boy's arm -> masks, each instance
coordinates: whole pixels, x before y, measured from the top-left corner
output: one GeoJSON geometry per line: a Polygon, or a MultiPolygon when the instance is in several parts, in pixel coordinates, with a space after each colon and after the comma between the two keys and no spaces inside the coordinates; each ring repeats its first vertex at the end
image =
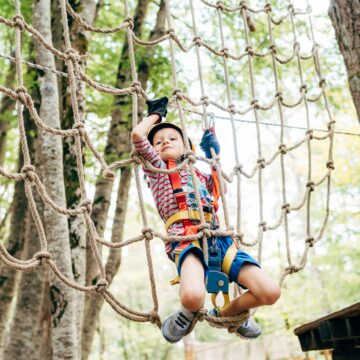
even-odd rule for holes
{"type": "Polygon", "coordinates": [[[148,116],[138,124],[134,128],[131,133],[131,139],[136,141],[145,138],[148,131],[152,126],[161,120],[161,116],[158,114],[151,114],[148,116]]]}
{"type": "Polygon", "coordinates": [[[162,121],[162,118],[166,116],[167,112],[168,97],[161,97],[163,98],[152,100],[147,100],[146,102],[148,109],[148,113],[146,118],[137,125],[132,131],[131,136],[132,140],[139,140],[145,138],[147,134],[149,129],[155,124],[162,121]]]}

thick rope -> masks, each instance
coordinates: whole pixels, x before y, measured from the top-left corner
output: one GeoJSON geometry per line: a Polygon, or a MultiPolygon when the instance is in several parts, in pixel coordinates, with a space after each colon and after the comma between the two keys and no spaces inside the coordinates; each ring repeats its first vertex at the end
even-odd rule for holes
{"type": "MultiPolygon", "coordinates": [[[[148,321],[160,327],[161,323],[158,313],[158,303],[150,244],[151,240],[157,238],[164,242],[203,239],[204,253],[207,258],[207,238],[214,236],[231,236],[239,244],[250,246],[259,245],[259,262],[262,255],[262,240],[265,232],[284,226],[288,263],[280,279],[281,284],[287,275],[300,271],[306,264],[309,249],[322,238],[329,218],[330,206],[331,174],[334,169],[333,152],[334,123],[326,94],[326,82],[322,74],[318,53],[319,47],[315,40],[310,7],[305,11],[296,10],[290,5],[282,15],[274,18],[272,6],[268,3],[262,8],[251,8],[243,1],[236,7],[225,6],[221,1],[214,3],[205,0],[201,2],[217,11],[221,49],[215,49],[198,35],[195,12],[192,0],[190,2],[193,30],[193,38],[190,45],[183,45],[173,27],[169,4],[166,0],[166,12],[168,27],[166,34],[152,41],[145,41],[137,37],[133,30],[134,24],[129,12],[128,1],[125,0],[125,20],[114,28],[103,29],[89,25],[74,11],[66,0],[60,0],[62,19],[64,29],[65,51],[60,51],[47,42],[42,35],[24,20],[21,13],[20,2],[15,0],[15,18],[9,19],[0,16],[0,23],[15,29],[15,58],[6,57],[16,63],[17,87],[13,90],[0,85],[0,92],[16,101],[20,140],[24,157],[24,165],[20,173],[13,173],[0,167],[0,175],[10,180],[24,181],[29,207],[39,235],[40,251],[29,260],[20,260],[11,256],[0,243],[0,260],[14,269],[26,271],[42,266],[49,266],[55,275],[68,286],[79,291],[95,291],[102,295],[118,314],[130,320],[144,322],[148,321]],[[209,127],[208,106],[213,105],[229,114],[232,128],[235,166],[229,175],[223,172],[218,156],[208,159],[194,154],[185,140],[185,160],[173,169],[157,169],[133,150],[130,158],[108,164],[92,143],[85,125],[80,118],[76,93],[77,81],[81,81],[98,91],[116,95],[132,95],[132,127],[137,125],[137,99],[148,97],[138,80],[135,61],[134,44],[142,46],[155,46],[168,40],[172,67],[173,92],[169,103],[177,108],[184,138],[189,138],[182,102],[186,102],[194,107],[202,106],[202,121],[204,129],[209,127]],[[140,235],[120,243],[113,243],[100,238],[91,219],[92,203],[87,197],[82,159],[82,141],[90,150],[101,166],[104,178],[113,179],[115,169],[133,164],[143,225],[140,235]],[[179,236],[163,234],[151,228],[148,224],[139,171],[139,165],[158,173],[169,174],[187,168],[192,176],[196,199],[200,214],[200,230],[196,235],[179,236]],[[22,112],[26,105],[38,129],[58,136],[75,138],[77,164],[81,195],[80,205],[73,209],[66,209],[56,204],[47,193],[30,159],[22,112]],[[37,191],[45,205],[57,212],[69,216],[83,215],[88,235],[88,240],[98,266],[100,276],[97,284],[90,286],[81,286],[63,276],[47,249],[46,235],[33,196],[32,190],[37,191]],[[86,30],[104,34],[126,31],[131,69],[132,83],[129,87],[121,89],[96,82],[87,76],[81,65],[89,54],[79,54],[71,47],[67,18],[68,14],[86,30]],[[109,292],[105,270],[97,244],[101,244],[113,248],[120,248],[144,240],[148,265],[153,307],[150,312],[144,313],[129,309],[109,292]],[[23,84],[22,63],[69,78],[74,123],[71,129],[56,129],[46,125],[37,112],[32,99],[23,84]],[[211,230],[205,221],[195,174],[194,165],[198,159],[216,168],[219,177],[226,229],[211,230]],[[307,184],[298,204],[289,204],[287,199],[285,159],[287,154],[305,144],[307,148],[307,184]],[[254,115],[257,138],[258,158],[250,171],[243,168],[238,151],[234,114],[243,115],[251,111],[254,115]],[[247,240],[241,230],[242,215],[241,202],[241,177],[251,179],[258,175],[259,219],[257,233],[253,241],[247,240]],[[282,201],[278,215],[272,224],[266,224],[263,211],[263,171],[274,162],[279,157],[281,167],[282,201]],[[201,48],[222,59],[227,99],[226,106],[206,96],[200,52],[201,48]],[[200,100],[196,100],[181,91],[178,86],[175,47],[186,54],[195,46],[201,92],[200,100]],[[21,57],[21,34],[24,30],[28,32],[49,51],[67,64],[67,73],[23,61],[21,57]],[[228,61],[247,61],[250,76],[251,102],[245,109],[237,109],[232,100],[228,70],[228,61]],[[278,107],[281,130],[278,149],[265,160],[263,154],[258,110],[266,111],[278,107]],[[271,56],[275,86],[273,99],[268,104],[257,99],[253,70],[253,58],[271,56]],[[242,13],[246,48],[241,54],[232,54],[226,47],[222,19],[223,13],[242,13]],[[296,266],[291,256],[288,217],[288,213],[299,210],[306,206],[306,235],[304,251],[296,266]],[[307,126],[304,138],[293,144],[286,144],[284,135],[285,121],[283,107],[295,108],[303,104],[306,111],[307,126]],[[296,58],[300,82],[299,89],[300,97],[292,102],[285,100],[280,87],[277,72],[277,66],[288,63],[296,58]],[[248,19],[250,14],[263,14],[267,17],[270,45],[267,51],[261,52],[252,48],[248,30],[248,19]],[[278,56],[271,26],[279,26],[287,17],[291,20],[293,35],[293,49],[287,57],[278,56]],[[326,201],[325,216],[317,235],[313,235],[311,223],[311,197],[316,188],[326,182],[326,201]],[[313,140],[330,142],[325,174],[318,181],[312,178],[311,144],[313,140]],[[315,136],[310,121],[308,103],[318,101],[322,98],[329,118],[327,135],[315,136]],[[301,53],[294,20],[297,15],[307,15],[313,46],[309,54],[301,53]],[[236,177],[237,199],[236,232],[231,225],[224,189],[224,181],[231,182],[236,177]],[[301,61],[312,60],[319,78],[319,93],[310,97],[304,80],[301,61]]],[[[214,327],[226,327],[232,333],[249,316],[248,312],[229,318],[212,318],[202,309],[194,320],[192,327],[199,321],[206,319],[214,327]]]]}

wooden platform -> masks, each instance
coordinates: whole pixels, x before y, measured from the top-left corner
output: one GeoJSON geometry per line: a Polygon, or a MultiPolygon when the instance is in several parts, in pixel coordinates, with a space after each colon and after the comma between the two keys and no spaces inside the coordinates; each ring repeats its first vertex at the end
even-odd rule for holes
{"type": "Polygon", "coordinates": [[[334,349],[333,354],[333,360],[360,360],[360,302],[305,324],[295,329],[294,332],[298,337],[303,351],[330,349],[334,349]]]}

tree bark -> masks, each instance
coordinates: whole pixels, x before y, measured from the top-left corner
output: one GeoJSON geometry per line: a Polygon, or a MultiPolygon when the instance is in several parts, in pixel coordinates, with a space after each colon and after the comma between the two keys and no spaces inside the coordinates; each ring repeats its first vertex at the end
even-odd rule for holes
{"type": "MultiPolygon", "coordinates": [[[[76,332],[75,290],[66,285],[50,271],[50,290],[49,294],[51,301],[52,329],[51,335],[52,341],[52,353],[53,359],[74,359],[78,357],[78,343],[76,332]]],[[[66,207],[65,192],[62,162],[63,158],[61,138],[45,132],[41,132],[41,146],[43,165],[43,181],[49,195],[60,207],[66,207]]],[[[58,213],[45,205],[44,212],[44,221],[49,250],[61,273],[69,279],[73,280],[67,220],[66,216],[58,213]]],[[[40,78],[41,103],[40,116],[47,125],[56,128],[60,128],[59,99],[56,75],[46,71],[40,78]]],[[[33,25],[49,43],[52,43],[51,24],[51,0],[33,0],[33,25]]],[[[54,56],[37,42],[36,45],[37,63],[54,69],[55,65],[54,56]]]]}
{"type": "MultiPolygon", "coordinates": [[[[23,258],[24,246],[26,237],[26,221],[28,206],[27,198],[26,198],[23,180],[15,183],[14,194],[11,207],[12,211],[9,235],[6,242],[7,249],[11,255],[19,259],[23,258]]],[[[9,322],[9,309],[11,304],[14,299],[18,281],[21,275],[20,273],[0,263],[0,358],[3,351],[4,338],[6,327],[9,322]]],[[[37,134],[37,129],[29,114],[27,108],[25,108],[24,115],[24,122],[27,135],[27,141],[32,160],[34,158],[34,144],[37,134]]],[[[39,95],[38,90],[36,87],[31,90],[31,95],[34,100],[37,110],[39,106],[39,95]]],[[[18,166],[17,166],[19,172],[23,165],[23,156],[21,146],[19,146],[18,166]]],[[[33,82],[36,83],[36,72],[30,69],[28,76],[33,78],[33,82]]]]}
{"type": "Polygon", "coordinates": [[[356,109],[359,122],[360,122],[360,36],[360,5],[359,1],[351,0],[331,0],[329,10],[329,15],[335,30],[336,37],[340,51],[343,56],[348,75],[348,81],[351,94],[356,109]]]}
{"type": "MultiPolygon", "coordinates": [[[[9,113],[14,107],[15,102],[8,96],[3,96],[0,106],[0,166],[3,166],[4,158],[5,157],[6,143],[7,132],[8,132],[10,126],[9,113]]],[[[15,67],[15,63],[10,63],[9,69],[6,77],[5,84],[6,88],[12,88],[15,81],[15,73],[16,75],[15,67]]]]}
{"type": "MultiPolygon", "coordinates": [[[[130,97],[117,97],[112,115],[112,119],[105,151],[105,157],[109,162],[116,158],[128,158],[131,147],[130,137],[131,127],[130,97]]],[[[131,170],[127,168],[122,168],[121,175],[111,239],[114,243],[122,240],[131,176],[131,170]]],[[[86,296],[82,349],[83,360],[88,358],[103,301],[102,296],[86,296]]],[[[92,216],[101,237],[104,232],[113,184],[99,177],[96,186],[96,191],[92,216]]],[[[123,48],[118,69],[116,87],[125,87],[131,80],[129,71],[123,71],[129,66],[128,59],[128,47],[126,42],[123,48]]],[[[147,48],[145,56],[138,61],[138,78],[145,90],[151,69],[149,59],[153,58],[154,48],[147,48]]],[[[120,266],[121,254],[120,250],[112,249],[106,262],[107,281],[111,283],[120,266]]],[[[134,31],[140,37],[149,2],[140,0],[136,9],[134,19],[134,31]]],[[[157,15],[156,23],[148,38],[152,40],[164,34],[165,12],[165,2],[162,0],[157,15]]],[[[87,262],[87,282],[92,283],[97,282],[97,270],[93,265],[92,254],[88,251],[87,262]]],[[[138,109],[138,116],[141,117],[144,102],[139,100],[138,109]]]]}
{"type": "MultiPolygon", "coordinates": [[[[75,281],[80,285],[85,285],[86,239],[86,228],[82,217],[68,217],[68,225],[70,237],[71,256],[73,273],[75,281]]],[[[80,188],[77,170],[76,157],[76,152],[74,138],[65,138],[63,144],[63,150],[64,156],[63,161],[66,192],[67,208],[75,208],[80,202],[80,188]]],[[[69,85],[63,78],[59,83],[61,122],[63,128],[71,128],[74,122],[69,85]]],[[[72,47],[80,53],[86,53],[88,47],[88,43],[91,33],[83,30],[70,16],[68,18],[72,47]]],[[[97,7],[97,0],[78,0],[69,2],[75,10],[87,23],[92,24],[96,15],[97,7]]],[[[53,13],[52,26],[55,46],[59,48],[63,47],[64,43],[63,35],[59,28],[62,29],[59,2],[58,0],[53,1],[52,7],[53,13]]],[[[77,293],[76,299],[77,329],[79,345],[81,342],[84,301],[85,293],[77,293]]],[[[82,120],[84,120],[85,108],[85,83],[77,82],[77,95],[80,115],[82,120]]],[[[56,66],[66,72],[65,64],[58,60],[56,66]]]]}
{"type": "MultiPolygon", "coordinates": [[[[38,323],[43,293],[43,286],[46,276],[47,269],[42,268],[38,268],[28,272],[24,272],[20,274],[20,281],[16,297],[16,303],[13,317],[10,325],[9,334],[5,336],[5,341],[3,359],[23,359],[32,360],[39,359],[38,354],[38,349],[35,345],[34,340],[38,323]]],[[[23,187],[18,190],[17,196],[14,199],[16,211],[13,214],[8,247],[13,246],[13,255],[19,258],[24,243],[23,258],[30,258],[40,249],[38,236],[34,222],[30,211],[26,211],[26,217],[21,207],[26,208],[28,204],[23,187]]],[[[42,163],[40,156],[39,142],[37,134],[37,130],[27,110],[24,110],[24,121],[27,126],[27,130],[29,130],[29,125],[33,126],[33,137],[29,137],[30,130],[27,133],[29,142],[28,144],[32,161],[36,168],[37,174],[41,177],[42,163]]],[[[43,205],[36,191],[34,191],[34,198],[40,215],[42,215],[43,205]]],[[[31,94],[38,110],[39,104],[39,96],[38,89],[34,88],[31,94]]],[[[7,294],[5,292],[6,288],[2,289],[2,294],[6,300],[4,294],[14,296],[14,283],[7,294]]],[[[15,280],[9,276],[6,280],[7,285],[15,280]]],[[[36,83],[36,73],[32,71],[34,75],[33,83],[36,83]]],[[[11,274],[15,277],[15,272],[11,274]]]]}

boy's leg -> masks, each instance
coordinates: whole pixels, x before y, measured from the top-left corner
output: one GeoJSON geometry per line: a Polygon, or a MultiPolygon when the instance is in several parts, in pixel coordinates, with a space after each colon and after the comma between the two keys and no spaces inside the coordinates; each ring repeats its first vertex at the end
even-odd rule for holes
{"type": "Polygon", "coordinates": [[[182,308],[165,320],[162,327],[162,333],[166,340],[172,343],[180,341],[186,334],[190,328],[191,324],[196,312],[203,306],[205,296],[204,273],[204,268],[199,258],[192,253],[190,251],[185,257],[181,265],[180,297],[182,305],[182,308]]]}
{"type": "Polygon", "coordinates": [[[238,283],[248,288],[249,290],[232,301],[228,307],[220,312],[222,316],[232,316],[249,309],[264,305],[270,305],[275,303],[280,296],[280,289],[277,283],[272,279],[262,270],[257,266],[250,264],[245,264],[240,269],[237,280],[238,283]]]}
{"type": "Polygon", "coordinates": [[[205,285],[204,280],[204,269],[203,265],[198,257],[192,253],[189,253],[185,258],[181,266],[181,270],[180,293],[180,297],[182,305],[187,309],[193,312],[197,311],[203,306],[206,293],[205,285]]]}

